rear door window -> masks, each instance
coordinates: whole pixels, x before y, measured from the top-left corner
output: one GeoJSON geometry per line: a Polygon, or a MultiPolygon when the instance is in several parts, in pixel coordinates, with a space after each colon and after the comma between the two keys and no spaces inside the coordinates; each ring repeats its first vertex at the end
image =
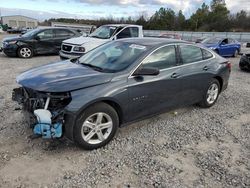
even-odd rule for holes
{"type": "Polygon", "coordinates": [[[74,36],[74,33],[68,30],[64,29],[57,29],[56,32],[56,37],[59,38],[65,38],[74,36]]]}
{"type": "Polygon", "coordinates": [[[187,64],[203,60],[203,56],[202,53],[201,48],[195,46],[189,45],[179,45],[180,52],[181,56],[181,61],[182,59],[183,64],[187,64]]]}
{"type": "Polygon", "coordinates": [[[202,50],[203,60],[209,59],[213,57],[213,54],[207,50],[203,49],[200,50],[202,50]]]}

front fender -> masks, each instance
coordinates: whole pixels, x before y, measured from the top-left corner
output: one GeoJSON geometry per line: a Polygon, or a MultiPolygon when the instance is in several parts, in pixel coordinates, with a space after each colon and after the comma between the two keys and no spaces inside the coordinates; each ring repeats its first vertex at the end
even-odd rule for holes
{"type": "Polygon", "coordinates": [[[123,113],[122,115],[124,119],[127,119],[125,115],[128,109],[128,92],[126,86],[126,79],[115,82],[104,84],[79,90],[73,91],[71,92],[71,96],[72,100],[71,101],[65,108],[65,125],[64,123],[66,137],[70,139],[71,140],[73,140],[73,130],[78,118],[84,111],[84,110],[90,106],[95,103],[102,102],[107,102],[105,101],[113,102],[119,106],[122,109],[123,113]]]}

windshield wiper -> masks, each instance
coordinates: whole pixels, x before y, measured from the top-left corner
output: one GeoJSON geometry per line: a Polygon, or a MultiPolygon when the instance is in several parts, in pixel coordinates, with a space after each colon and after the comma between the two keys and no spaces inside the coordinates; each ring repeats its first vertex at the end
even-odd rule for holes
{"type": "Polygon", "coordinates": [[[91,64],[83,63],[79,63],[83,65],[91,68],[98,71],[102,72],[105,70],[102,68],[91,64]]]}

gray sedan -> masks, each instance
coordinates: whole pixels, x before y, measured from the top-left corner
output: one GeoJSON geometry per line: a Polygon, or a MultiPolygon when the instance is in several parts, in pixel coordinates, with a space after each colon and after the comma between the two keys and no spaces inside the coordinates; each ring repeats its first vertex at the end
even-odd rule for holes
{"type": "Polygon", "coordinates": [[[77,143],[85,149],[95,149],[106,145],[114,136],[118,127],[147,117],[183,106],[197,104],[206,108],[213,106],[217,100],[221,92],[227,88],[231,69],[231,63],[209,49],[204,47],[178,40],[150,38],[143,38],[139,39],[125,39],[111,42],[103,45],[87,53],[79,59],[74,59],[47,65],[29,70],[18,76],[17,81],[22,87],[13,90],[13,99],[24,105],[24,109],[30,113],[31,120],[34,133],[45,138],[58,138],[64,136],[77,143]]]}

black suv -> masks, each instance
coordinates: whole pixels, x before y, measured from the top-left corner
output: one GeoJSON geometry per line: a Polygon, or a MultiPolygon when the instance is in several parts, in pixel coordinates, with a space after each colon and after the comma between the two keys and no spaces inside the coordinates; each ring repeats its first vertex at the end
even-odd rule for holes
{"type": "Polygon", "coordinates": [[[18,56],[24,58],[30,58],[34,55],[39,54],[55,54],[59,53],[61,46],[62,41],[71,38],[75,37],[79,37],[81,34],[78,32],[72,29],[66,28],[59,28],[51,27],[49,28],[38,28],[30,31],[22,35],[9,38],[5,38],[2,45],[3,45],[2,49],[4,53],[8,56],[14,57],[18,56]]]}

